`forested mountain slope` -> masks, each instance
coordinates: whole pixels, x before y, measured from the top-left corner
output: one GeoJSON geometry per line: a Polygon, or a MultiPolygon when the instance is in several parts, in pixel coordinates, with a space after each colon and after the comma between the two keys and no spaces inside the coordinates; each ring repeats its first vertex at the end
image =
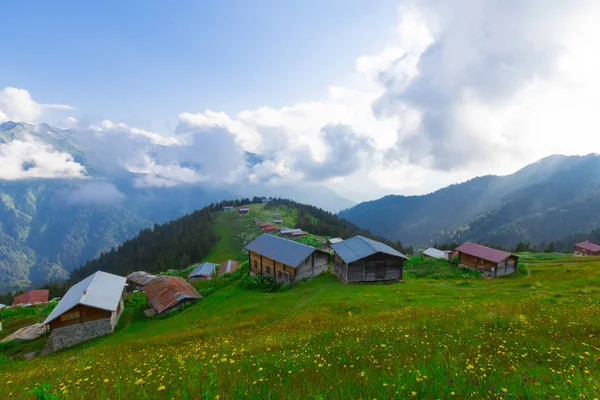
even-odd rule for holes
{"type": "MultiPolygon", "coordinates": [[[[0,146],[7,152],[44,150],[45,154],[67,154],[77,163],[85,168],[85,177],[22,178],[5,173],[0,175],[0,293],[22,289],[67,278],[72,270],[132,237],[142,229],[171,220],[218,201],[258,195],[276,196],[285,193],[287,197],[302,201],[314,199],[312,192],[300,188],[255,184],[228,184],[216,185],[205,182],[194,184],[143,186],[139,184],[140,175],[127,169],[128,157],[116,158],[110,153],[119,150],[115,145],[107,146],[108,142],[118,140],[125,148],[144,139],[135,135],[127,137],[127,132],[115,132],[101,135],[96,131],[63,130],[49,125],[7,122],[0,124],[0,146]]],[[[324,208],[348,207],[351,203],[323,188],[316,199],[324,208]]],[[[247,153],[241,162],[254,166],[266,160],[262,155],[247,153]]],[[[149,151],[160,151],[165,147],[158,144],[148,144],[149,151]]],[[[24,170],[36,168],[35,162],[25,162],[24,170]]]]}
{"type": "Polygon", "coordinates": [[[582,156],[550,156],[507,176],[488,176],[476,178],[461,184],[453,185],[424,196],[387,196],[378,200],[363,203],[343,211],[338,215],[376,233],[393,240],[399,240],[412,245],[425,245],[438,241],[459,241],[472,240],[513,247],[519,242],[529,242],[533,244],[548,241],[574,233],[585,232],[600,226],[600,155],[582,156]]]}

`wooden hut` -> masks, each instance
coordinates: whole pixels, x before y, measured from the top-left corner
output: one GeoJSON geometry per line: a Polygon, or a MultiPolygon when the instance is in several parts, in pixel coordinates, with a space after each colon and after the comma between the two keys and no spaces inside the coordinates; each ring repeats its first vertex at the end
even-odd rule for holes
{"type": "Polygon", "coordinates": [[[31,290],[27,292],[15,297],[13,300],[12,307],[18,306],[19,305],[21,306],[44,303],[47,303],[49,298],[49,290],[31,290]]]}
{"type": "Polygon", "coordinates": [[[585,242],[578,243],[574,245],[574,256],[600,256],[600,245],[598,245],[588,241],[583,241],[585,242]]]}
{"type": "Polygon", "coordinates": [[[183,278],[174,276],[159,276],[146,285],[143,290],[153,310],[153,313],[146,313],[147,315],[160,314],[180,307],[187,302],[192,302],[201,298],[201,295],[187,282],[183,278]]]}
{"type": "Polygon", "coordinates": [[[238,214],[241,215],[245,215],[249,213],[250,211],[251,210],[247,207],[241,207],[239,208],[238,209],[238,214]]]}
{"type": "Polygon", "coordinates": [[[230,211],[231,211],[235,208],[232,206],[223,206],[223,211],[227,212],[230,211]]]}
{"type": "Polygon", "coordinates": [[[210,280],[215,275],[216,269],[218,265],[214,263],[205,262],[197,265],[189,275],[188,280],[189,282],[193,282],[201,280],[210,280]]]}
{"type": "Polygon", "coordinates": [[[354,237],[332,245],[334,252],[334,274],[340,279],[345,282],[361,282],[394,281],[402,280],[404,260],[409,260],[405,255],[385,244],[360,236],[354,236],[354,237]]]}
{"type": "Polygon", "coordinates": [[[239,265],[239,262],[235,260],[228,260],[221,263],[220,262],[219,271],[219,276],[220,276],[226,273],[232,273],[236,271],[239,265]]]}
{"type": "Polygon", "coordinates": [[[129,274],[126,278],[129,284],[128,289],[129,291],[136,290],[140,290],[147,284],[151,281],[157,277],[152,274],[148,273],[144,271],[136,271],[129,274]]]}
{"type": "Polygon", "coordinates": [[[290,240],[267,234],[263,234],[245,247],[249,252],[250,272],[253,274],[261,274],[272,278],[278,281],[288,283],[293,283],[303,278],[312,278],[323,272],[327,271],[329,258],[329,254],[321,250],[290,240]]]}
{"type": "Polygon", "coordinates": [[[480,271],[485,277],[493,277],[511,274],[516,272],[518,267],[518,256],[507,252],[491,248],[470,242],[467,242],[457,248],[458,256],[458,265],[480,271]]]}
{"type": "Polygon", "coordinates": [[[78,344],[96,337],[112,333],[123,311],[123,295],[127,278],[99,271],[71,287],[43,323],[50,327],[51,333],[46,347],[53,351],[78,344]]]}

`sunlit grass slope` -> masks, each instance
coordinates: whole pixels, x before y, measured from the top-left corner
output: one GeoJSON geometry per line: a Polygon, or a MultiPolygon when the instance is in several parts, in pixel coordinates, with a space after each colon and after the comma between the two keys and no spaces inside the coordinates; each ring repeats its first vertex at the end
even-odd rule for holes
{"type": "MultiPolygon", "coordinates": [[[[5,361],[0,368],[0,398],[34,398],[45,395],[69,399],[121,399],[154,398],[160,399],[269,398],[361,398],[365,399],[406,398],[600,398],[600,259],[568,258],[529,262],[530,276],[494,280],[465,278],[434,279],[407,277],[403,283],[384,285],[344,285],[328,274],[284,292],[271,294],[242,290],[235,281],[222,287],[212,295],[168,319],[148,320],[141,316],[141,308],[130,303],[115,334],[60,352],[28,362],[5,361]]],[[[226,245],[217,250],[226,255],[226,245]]]]}

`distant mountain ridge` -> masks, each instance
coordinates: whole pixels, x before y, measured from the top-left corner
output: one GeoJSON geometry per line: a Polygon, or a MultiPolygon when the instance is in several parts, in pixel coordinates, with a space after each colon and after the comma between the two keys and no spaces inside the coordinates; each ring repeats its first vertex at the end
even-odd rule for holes
{"type": "Polygon", "coordinates": [[[551,156],[529,165],[509,176],[486,176],[475,178],[460,184],[456,184],[423,196],[387,196],[377,200],[362,203],[339,213],[340,216],[376,234],[411,245],[424,246],[436,242],[462,241],[471,240],[509,247],[513,247],[519,242],[541,243],[576,233],[585,232],[600,227],[600,156],[592,154],[585,156],[551,156]]]}
{"type": "MultiPolygon", "coordinates": [[[[0,125],[0,145],[9,145],[15,141],[43,143],[55,151],[69,154],[75,162],[85,167],[86,177],[74,179],[61,178],[4,180],[0,178],[0,293],[29,287],[68,278],[71,271],[137,234],[141,229],[180,217],[222,200],[255,196],[279,196],[315,204],[334,212],[354,204],[323,187],[316,191],[281,185],[251,184],[237,185],[233,184],[213,185],[208,183],[186,184],[170,187],[141,187],[135,184],[136,174],[117,164],[105,162],[110,138],[98,138],[95,131],[64,130],[45,124],[5,122],[0,125]]],[[[252,167],[265,161],[265,156],[246,152],[244,161],[252,167]]],[[[159,151],[164,146],[156,145],[159,151]]],[[[135,136],[130,140],[140,140],[135,136]]]]}

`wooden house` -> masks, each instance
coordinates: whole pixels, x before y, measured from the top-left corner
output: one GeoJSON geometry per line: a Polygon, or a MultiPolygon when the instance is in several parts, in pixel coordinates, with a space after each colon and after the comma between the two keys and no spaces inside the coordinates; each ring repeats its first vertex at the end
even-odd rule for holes
{"type": "Polygon", "coordinates": [[[278,224],[282,224],[283,222],[283,220],[279,219],[274,219],[273,223],[278,224]]]}
{"type": "Polygon", "coordinates": [[[151,281],[157,277],[152,274],[148,273],[144,271],[136,271],[129,274],[126,278],[128,283],[128,287],[129,291],[136,290],[140,290],[147,284],[151,281]]]}
{"type": "Polygon", "coordinates": [[[422,253],[422,254],[424,258],[432,258],[441,259],[450,262],[452,261],[452,256],[453,252],[451,251],[444,251],[431,247],[427,249],[422,253]]]}
{"type": "Polygon", "coordinates": [[[219,271],[219,276],[220,276],[226,273],[232,273],[236,271],[239,265],[239,262],[235,260],[228,260],[221,263],[220,262],[219,271]]]}
{"type": "Polygon", "coordinates": [[[280,228],[279,230],[281,235],[286,236],[292,236],[293,232],[294,233],[302,232],[302,230],[300,229],[280,228]]]}
{"type": "Polygon", "coordinates": [[[600,256],[600,245],[598,245],[588,241],[578,243],[574,245],[574,256],[600,256]]]}
{"type": "Polygon", "coordinates": [[[216,272],[217,264],[208,262],[204,262],[197,265],[189,275],[188,280],[189,282],[193,282],[201,280],[209,280],[214,277],[216,272]]]}
{"type": "Polygon", "coordinates": [[[47,348],[54,351],[81,343],[90,339],[112,333],[123,311],[123,295],[127,278],[103,272],[98,271],[70,288],[43,323],[50,328],[51,332],[48,341],[47,348]]]}
{"type": "Polygon", "coordinates": [[[201,298],[201,295],[187,282],[183,278],[174,276],[159,276],[146,285],[143,289],[149,303],[152,307],[152,313],[145,313],[148,315],[160,314],[180,307],[186,303],[195,301],[201,298]]]}
{"type": "Polygon", "coordinates": [[[402,280],[404,261],[408,259],[405,255],[385,244],[360,236],[355,236],[351,238],[331,245],[335,253],[334,258],[334,267],[333,272],[340,279],[345,282],[355,282],[397,281],[402,280]]]}
{"type": "Polygon", "coordinates": [[[518,256],[507,252],[491,248],[470,242],[466,242],[457,248],[458,256],[458,265],[480,271],[485,277],[493,277],[511,274],[516,272],[518,267],[518,256]]]}
{"type": "Polygon", "coordinates": [[[306,232],[301,230],[297,232],[292,232],[291,234],[292,238],[297,238],[306,236],[309,234],[306,232]]]}
{"type": "Polygon", "coordinates": [[[241,207],[239,208],[238,209],[238,214],[241,215],[245,215],[249,213],[250,211],[251,210],[247,207],[241,207]]]}
{"type": "Polygon", "coordinates": [[[235,208],[232,206],[223,206],[223,211],[228,212],[233,210],[235,208]]]}
{"type": "Polygon", "coordinates": [[[272,278],[278,281],[286,283],[293,283],[303,278],[312,278],[328,269],[329,254],[321,250],[294,241],[271,235],[264,234],[248,244],[245,248],[249,251],[250,270],[251,274],[261,274],[272,278]]]}
{"type": "Polygon", "coordinates": [[[34,304],[47,303],[49,298],[49,290],[31,290],[27,292],[15,297],[13,300],[12,307],[19,306],[23,306],[30,305],[34,304]]]}

